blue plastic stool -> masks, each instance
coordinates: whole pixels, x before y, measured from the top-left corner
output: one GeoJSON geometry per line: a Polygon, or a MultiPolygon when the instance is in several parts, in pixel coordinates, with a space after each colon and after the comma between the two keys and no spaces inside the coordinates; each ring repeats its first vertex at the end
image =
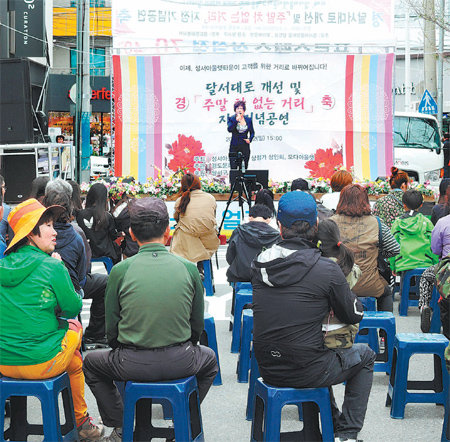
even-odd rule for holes
{"type": "Polygon", "coordinates": [[[204,439],[196,378],[192,376],[184,379],[151,383],[137,383],[128,381],[125,386],[124,401],[123,436],[123,442],[133,442],[133,428],[136,413],[136,425],[134,436],[136,440],[149,440],[153,437],[164,438],[170,438],[174,435],[176,440],[183,441],[203,441],[204,439]],[[151,420],[151,401],[138,401],[145,398],[161,401],[166,400],[170,401],[173,412],[174,429],[153,427],[151,420]]]}
{"type": "Polygon", "coordinates": [[[206,295],[207,296],[213,296],[215,291],[213,281],[212,263],[210,259],[203,261],[204,277],[203,284],[205,289],[206,295]]]}
{"type": "Polygon", "coordinates": [[[222,385],[221,372],[220,368],[219,355],[217,341],[215,323],[213,316],[206,312],[204,314],[204,334],[201,338],[200,342],[203,344],[202,340],[206,336],[206,341],[204,344],[210,348],[215,352],[218,366],[219,370],[212,384],[216,386],[218,385],[222,385]]]}
{"type": "Polygon", "coordinates": [[[446,406],[449,381],[445,364],[444,353],[448,341],[443,335],[437,334],[407,333],[398,333],[394,340],[394,347],[391,373],[390,377],[386,402],[386,406],[391,406],[390,414],[392,418],[399,419],[403,419],[405,407],[406,403],[434,403],[446,406]],[[408,376],[409,360],[412,354],[434,354],[434,379],[431,381],[407,381],[408,376]],[[433,390],[433,393],[411,393],[406,390],[433,390]]]}
{"type": "Polygon", "coordinates": [[[102,256],[104,257],[93,258],[92,257],[91,262],[99,262],[103,263],[108,274],[109,275],[111,271],[114,264],[113,263],[112,259],[110,257],[102,256]]]}
{"type": "Polygon", "coordinates": [[[441,329],[442,325],[441,322],[439,301],[440,295],[436,287],[433,288],[432,296],[430,304],[430,306],[433,312],[432,315],[430,329],[430,333],[441,333],[441,329]]]}
{"type": "Polygon", "coordinates": [[[252,291],[252,286],[251,282],[235,282],[234,284],[234,288],[236,292],[240,291],[241,290],[248,290],[252,291]]]}
{"type": "Polygon", "coordinates": [[[377,311],[376,298],[372,297],[358,297],[358,300],[363,304],[364,310],[365,311],[377,311]]]}
{"type": "MultiPolygon", "coordinates": [[[[253,350],[251,353],[251,364],[249,385],[248,392],[246,411],[246,420],[252,420],[254,407],[254,397],[255,385],[257,380],[260,376],[260,374],[257,361],[253,350]]],[[[303,420],[302,406],[300,403],[298,406],[299,420],[303,420]]]]}
{"type": "Polygon", "coordinates": [[[411,293],[419,294],[419,283],[420,277],[425,269],[426,268],[416,268],[416,269],[407,271],[402,275],[400,283],[400,295],[399,312],[400,316],[408,316],[408,307],[418,306],[418,299],[414,300],[409,299],[411,293]],[[415,277],[415,284],[411,286],[411,280],[415,277]]]}
{"type": "Polygon", "coordinates": [[[239,353],[240,343],[241,321],[242,312],[245,304],[252,303],[252,291],[246,289],[242,289],[236,292],[234,309],[234,315],[232,332],[231,353],[239,353]]]}
{"type": "Polygon", "coordinates": [[[253,309],[244,309],[242,317],[242,323],[241,342],[239,355],[237,367],[237,378],[238,382],[243,383],[249,382],[248,381],[250,365],[250,359],[251,345],[253,329],[253,309]]]}
{"type": "Polygon", "coordinates": [[[0,418],[1,424],[0,441],[11,440],[27,440],[27,435],[44,435],[44,441],[52,442],[57,441],[79,441],[74,412],[69,378],[66,372],[58,376],[43,380],[21,380],[5,377],[0,377],[0,418]],[[40,400],[42,413],[43,425],[27,423],[27,396],[34,396],[40,400]],[[11,419],[10,426],[4,433],[4,412],[6,401],[11,396],[11,419]],[[59,392],[62,394],[64,412],[66,423],[61,426],[58,399],[59,392]]]}
{"type": "MultiPolygon", "coordinates": [[[[369,346],[379,355],[378,336],[377,330],[381,329],[386,332],[385,353],[385,361],[376,361],[374,367],[374,372],[384,372],[387,374],[391,374],[391,367],[396,327],[395,318],[393,314],[389,312],[373,312],[369,311],[364,313],[364,316],[362,320],[359,324],[359,330],[368,329],[369,333],[369,346]],[[372,335],[374,334],[375,336],[375,343],[372,335]]],[[[361,342],[359,332],[355,339],[356,343],[361,342]]]]}
{"type": "Polygon", "coordinates": [[[280,429],[281,425],[281,411],[284,405],[291,404],[302,404],[305,402],[315,402],[319,407],[320,411],[322,434],[322,439],[327,442],[334,441],[334,429],[333,425],[329,389],[327,388],[309,388],[301,389],[272,387],[266,384],[260,379],[257,379],[255,387],[255,403],[252,424],[251,441],[279,441],[281,437],[280,429]]]}
{"type": "Polygon", "coordinates": [[[254,401],[254,391],[256,382],[260,375],[258,364],[253,350],[252,349],[250,360],[250,372],[248,392],[246,412],[246,419],[250,421],[253,417],[254,401]]]}

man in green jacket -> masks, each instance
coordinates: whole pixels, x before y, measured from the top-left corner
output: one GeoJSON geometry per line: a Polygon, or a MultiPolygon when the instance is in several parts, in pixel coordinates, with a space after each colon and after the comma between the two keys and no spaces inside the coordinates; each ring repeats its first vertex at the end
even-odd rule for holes
{"type": "Polygon", "coordinates": [[[170,233],[168,210],[164,202],[157,198],[149,197],[133,201],[129,208],[131,226],[130,236],[140,247],[138,254],[115,265],[109,276],[105,297],[105,313],[107,338],[112,350],[98,351],[87,354],[84,363],[86,381],[96,398],[100,414],[105,425],[114,428],[107,441],[120,441],[122,432],[123,406],[120,394],[112,381],[116,380],[149,382],[182,378],[193,375],[197,377],[200,401],[204,399],[218,371],[215,355],[212,349],[197,344],[204,327],[204,309],[203,286],[196,265],[181,257],[172,254],[164,247],[170,233]]]}
{"type": "Polygon", "coordinates": [[[29,199],[15,207],[8,216],[8,222],[14,232],[14,237],[5,252],[7,256],[0,261],[0,373],[4,376],[21,379],[47,379],[65,372],[69,374],[76,421],[80,440],[100,440],[103,433],[103,427],[94,425],[89,417],[84,396],[84,378],[80,350],[82,334],[82,327],[78,321],[63,319],[76,317],[81,310],[82,301],[75,291],[68,273],[58,254],[54,252],[57,234],[53,227],[53,221],[66,209],[56,205],[46,208],[35,199],[29,199]]]}

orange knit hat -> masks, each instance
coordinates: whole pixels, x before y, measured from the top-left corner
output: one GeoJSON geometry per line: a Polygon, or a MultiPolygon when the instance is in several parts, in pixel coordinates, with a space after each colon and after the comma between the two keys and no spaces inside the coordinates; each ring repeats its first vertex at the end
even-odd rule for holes
{"type": "Polygon", "coordinates": [[[40,203],[36,199],[32,198],[17,205],[10,213],[8,217],[8,222],[14,232],[14,237],[10,243],[6,250],[10,249],[13,246],[28,235],[38,223],[40,219],[45,213],[50,212],[55,220],[65,209],[64,207],[57,205],[50,206],[47,208],[40,203]]]}

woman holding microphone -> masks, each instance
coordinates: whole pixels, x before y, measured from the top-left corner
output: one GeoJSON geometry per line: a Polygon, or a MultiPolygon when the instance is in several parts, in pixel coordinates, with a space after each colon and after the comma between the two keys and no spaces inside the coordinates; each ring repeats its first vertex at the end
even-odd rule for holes
{"type": "Polygon", "coordinates": [[[238,153],[241,153],[245,165],[245,169],[247,169],[250,155],[250,144],[254,138],[255,134],[251,117],[244,115],[246,108],[245,101],[236,101],[234,104],[235,115],[228,118],[228,132],[232,133],[229,152],[230,168],[233,169],[237,169],[240,165],[238,161],[238,153]]]}

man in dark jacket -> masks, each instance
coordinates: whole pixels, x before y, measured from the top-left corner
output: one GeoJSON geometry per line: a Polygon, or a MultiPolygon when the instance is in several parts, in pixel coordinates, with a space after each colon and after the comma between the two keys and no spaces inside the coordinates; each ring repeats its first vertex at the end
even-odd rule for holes
{"type": "Polygon", "coordinates": [[[83,339],[85,344],[90,347],[107,347],[105,332],[105,314],[104,299],[108,276],[103,274],[91,273],[90,264],[82,237],[75,230],[70,221],[72,210],[71,196],[72,188],[70,184],[60,179],[56,179],[48,183],[45,190],[44,205],[48,206],[57,204],[63,206],[66,210],[55,223],[54,227],[57,232],[56,249],[69,272],[75,290],[79,293],[83,293],[85,299],[92,299],[89,324],[85,330],[83,339]]]}
{"type": "Polygon", "coordinates": [[[324,346],[322,323],[331,309],[342,323],[352,324],[360,322],[363,316],[363,306],[350,290],[344,275],[337,263],[323,257],[316,246],[317,220],[317,210],[314,198],[305,192],[294,191],[284,195],[279,202],[277,215],[282,241],[260,254],[252,263],[253,308],[254,314],[254,347],[262,378],[269,384],[284,387],[305,388],[326,387],[347,381],[342,413],[337,408],[333,398],[332,403],[335,433],[337,440],[355,440],[363,425],[372,382],[375,354],[369,347],[362,344],[354,344],[351,348],[331,350],[324,346]]]}
{"type": "Polygon", "coordinates": [[[269,207],[262,204],[257,204],[249,209],[249,222],[241,225],[233,231],[227,248],[226,259],[229,265],[227,272],[227,278],[229,282],[250,281],[250,266],[253,259],[263,250],[268,248],[281,239],[278,231],[269,225],[272,218],[272,212],[269,207]]]}

